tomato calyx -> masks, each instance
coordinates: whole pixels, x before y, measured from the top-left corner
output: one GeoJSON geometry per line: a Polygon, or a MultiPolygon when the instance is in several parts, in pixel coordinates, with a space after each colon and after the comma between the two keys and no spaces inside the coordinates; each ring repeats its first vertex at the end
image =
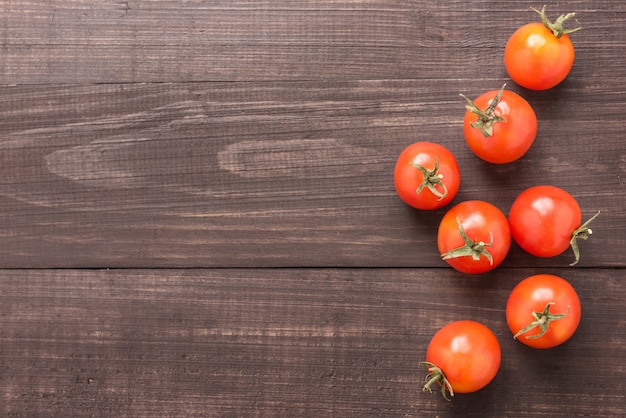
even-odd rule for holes
{"type": "Polygon", "coordinates": [[[425,187],[436,196],[437,196],[439,201],[446,197],[448,193],[448,190],[442,180],[443,176],[441,173],[438,173],[439,167],[439,159],[435,156],[435,164],[434,168],[430,171],[424,167],[411,161],[409,164],[420,171],[423,175],[423,181],[417,189],[415,194],[419,194],[425,187]],[[439,186],[443,189],[443,193],[437,189],[437,186],[439,186]]]}
{"type": "Polygon", "coordinates": [[[525,338],[530,339],[535,339],[540,338],[547,332],[550,322],[566,317],[569,313],[570,308],[568,305],[568,312],[561,314],[556,314],[549,312],[550,306],[556,304],[556,302],[548,302],[542,312],[533,311],[532,315],[535,320],[517,332],[513,337],[515,339],[521,335],[539,326],[540,331],[538,334],[525,336],[525,338]]]}
{"type": "Polygon", "coordinates": [[[548,19],[545,13],[545,4],[540,11],[532,7],[530,8],[539,14],[541,18],[543,24],[550,30],[551,30],[556,38],[561,38],[563,34],[569,34],[577,31],[583,28],[577,20],[579,26],[575,28],[568,29],[564,28],[564,23],[575,16],[574,12],[562,15],[560,15],[553,23],[548,19]]]}
{"type": "Polygon", "coordinates": [[[467,110],[477,115],[477,120],[469,125],[472,127],[480,130],[485,137],[491,137],[493,134],[493,126],[499,122],[507,122],[504,117],[495,114],[495,109],[500,100],[506,85],[506,82],[492,100],[486,109],[481,109],[470,99],[464,95],[460,94],[468,103],[465,107],[467,110]]]}
{"type": "Polygon", "coordinates": [[[493,264],[493,257],[486,248],[493,245],[493,236],[490,231],[491,240],[488,244],[482,241],[476,242],[471,239],[467,236],[461,223],[457,216],[456,221],[459,232],[465,243],[463,246],[450,250],[440,256],[445,260],[462,257],[469,256],[478,261],[482,255],[487,258],[492,266],[493,264]]]}
{"type": "Polygon", "coordinates": [[[447,379],[441,368],[430,362],[423,361],[419,363],[428,367],[428,375],[425,376],[425,384],[422,390],[432,393],[431,386],[436,382],[440,383],[441,389],[441,393],[444,398],[449,401],[451,400],[450,397],[454,397],[454,392],[452,386],[447,379]],[[450,395],[448,398],[448,391],[450,395]]]}
{"type": "Polygon", "coordinates": [[[587,226],[601,213],[599,211],[584,223],[578,228],[572,232],[572,237],[570,241],[570,245],[574,253],[575,261],[569,265],[574,266],[579,262],[580,256],[580,251],[578,246],[577,239],[587,240],[593,231],[587,226]]]}

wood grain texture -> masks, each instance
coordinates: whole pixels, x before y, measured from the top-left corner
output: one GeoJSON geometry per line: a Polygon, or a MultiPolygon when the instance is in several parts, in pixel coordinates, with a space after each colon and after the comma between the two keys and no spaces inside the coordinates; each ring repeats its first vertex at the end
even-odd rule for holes
{"type": "Polygon", "coordinates": [[[584,314],[579,331],[565,344],[553,350],[532,350],[513,340],[504,320],[504,301],[511,288],[534,269],[504,269],[473,281],[448,269],[316,269],[238,270],[58,271],[24,270],[0,273],[0,357],[1,415],[8,416],[409,416],[469,417],[536,416],[565,417],[588,416],[623,416],[626,373],[623,362],[626,352],[623,270],[605,270],[589,275],[586,269],[559,269],[550,271],[568,278],[580,293],[584,314]],[[481,321],[493,329],[502,345],[503,364],[495,380],[480,393],[458,396],[449,404],[438,395],[421,393],[422,361],[430,337],[440,326],[461,316],[481,321]],[[607,292],[598,297],[599,287],[607,292]]]}
{"type": "MultiPolygon", "coordinates": [[[[54,1],[45,3],[22,0],[8,2],[1,12],[0,38],[3,58],[0,62],[0,82],[22,84],[132,82],[290,80],[434,78],[473,78],[480,74],[494,74],[494,60],[514,28],[535,18],[529,6],[538,6],[532,1],[456,1],[432,2],[401,0],[333,1],[324,0],[190,1],[54,1]]],[[[623,55],[625,45],[622,30],[626,23],[626,7],[623,2],[605,0],[601,1],[573,1],[553,7],[555,16],[565,6],[576,11],[587,29],[575,35],[580,59],[599,62],[623,55]]],[[[579,66],[574,73],[574,78],[621,73],[619,60],[612,59],[597,67],[579,66]]]]}
{"type": "MultiPolygon", "coordinates": [[[[481,92],[465,81],[382,81],[258,83],[193,83],[81,86],[20,86],[3,88],[1,134],[0,200],[3,241],[1,264],[7,267],[108,267],[369,266],[443,266],[434,244],[438,221],[447,208],[431,213],[420,213],[407,207],[396,197],[392,175],[396,157],[405,146],[417,140],[435,140],[456,153],[464,180],[456,202],[468,199],[487,199],[507,213],[514,198],[526,187],[545,183],[564,187],[578,199],[586,218],[601,209],[602,214],[594,223],[595,236],[583,245],[582,266],[624,266],[625,259],[618,254],[626,236],[624,181],[626,166],[623,114],[626,97],[613,95],[611,86],[593,86],[572,80],[549,94],[526,94],[540,116],[539,137],[526,157],[512,164],[497,167],[482,162],[469,151],[462,137],[462,118],[465,111],[459,92],[477,96],[481,92]],[[602,115],[602,135],[598,136],[596,122],[581,109],[594,109],[593,115],[602,115]]],[[[511,266],[545,265],[564,266],[570,262],[571,253],[555,259],[537,261],[514,249],[507,263],[511,266]]],[[[496,80],[483,80],[484,86],[496,84],[496,80]]]]}
{"type": "Polygon", "coordinates": [[[622,62],[626,52],[626,2],[578,0],[547,5],[550,16],[574,10],[585,29],[575,33],[576,63],[566,82],[547,92],[529,92],[509,81],[501,59],[506,40],[515,27],[535,19],[532,1],[307,0],[111,1],[9,0],[0,3],[0,415],[11,417],[69,416],[136,417],[250,416],[425,417],[626,417],[624,252],[626,231],[626,123],[626,78],[622,62]],[[446,209],[421,213],[403,204],[395,194],[392,176],[395,160],[403,148],[418,139],[439,142],[456,153],[464,179],[456,201],[486,199],[506,212],[521,189],[543,183],[564,187],[576,197],[586,218],[600,210],[591,239],[581,243],[582,257],[579,268],[568,268],[570,252],[551,259],[535,259],[514,246],[501,268],[480,277],[461,276],[441,261],[435,243],[437,224],[446,209]],[[432,333],[449,321],[467,318],[483,321],[495,331],[503,347],[503,366],[494,382],[478,394],[458,396],[452,403],[421,392],[423,370],[418,366],[432,333]],[[509,290],[525,276],[543,272],[558,274],[570,280],[581,296],[584,317],[574,339],[553,350],[533,351],[511,339],[502,312],[509,290]],[[473,97],[504,83],[531,103],[539,117],[539,136],[528,154],[515,163],[497,167],[478,160],[464,145],[461,128],[465,102],[458,93],[473,97]]]}

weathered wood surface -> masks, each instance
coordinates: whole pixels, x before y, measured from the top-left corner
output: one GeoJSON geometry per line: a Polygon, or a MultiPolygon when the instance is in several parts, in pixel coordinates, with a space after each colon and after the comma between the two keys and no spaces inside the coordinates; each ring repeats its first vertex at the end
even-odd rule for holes
{"type": "MultiPolygon", "coordinates": [[[[3,58],[0,73],[7,83],[64,83],[213,81],[364,79],[497,78],[502,77],[501,51],[514,28],[537,17],[528,7],[541,7],[531,1],[468,1],[451,0],[432,2],[413,0],[290,0],[134,1],[104,1],[86,0],[41,2],[22,0],[3,2],[2,29],[3,58]]],[[[607,74],[610,78],[623,74],[622,58],[625,2],[611,0],[580,0],[548,6],[553,15],[570,10],[576,11],[586,30],[575,35],[580,60],[597,62],[578,65],[574,77],[586,77],[607,74]]]]}
{"type": "Polygon", "coordinates": [[[234,270],[140,270],[136,271],[38,270],[4,271],[1,276],[0,312],[3,318],[0,351],[2,390],[0,412],[4,416],[468,416],[480,417],[523,416],[624,416],[626,383],[624,332],[626,325],[622,270],[553,269],[549,271],[567,277],[579,291],[585,315],[573,339],[558,348],[537,352],[513,340],[504,320],[504,303],[512,286],[535,269],[505,269],[484,278],[470,280],[448,269],[238,269],[234,270]],[[503,353],[502,368],[493,383],[477,394],[456,396],[451,403],[420,390],[424,371],[417,363],[422,360],[431,334],[439,327],[461,316],[474,319],[489,325],[500,339],[503,353]]]}
{"type": "MultiPolygon", "coordinates": [[[[534,105],[541,118],[539,137],[530,152],[518,162],[504,166],[491,166],[477,159],[465,146],[460,129],[464,110],[458,91],[477,92],[467,80],[424,83],[415,81],[358,81],[338,83],[319,82],[238,84],[227,83],[4,87],[7,110],[2,121],[2,154],[0,194],[3,202],[3,265],[7,267],[111,267],[370,266],[444,266],[437,256],[435,241],[437,223],[445,209],[432,213],[418,213],[405,205],[396,197],[392,175],[395,160],[403,147],[416,140],[434,140],[445,144],[458,155],[463,177],[462,188],[455,202],[468,199],[487,199],[507,213],[512,201],[525,187],[546,183],[564,187],[578,199],[586,218],[601,209],[592,240],[582,243],[582,266],[624,266],[625,258],[620,255],[626,236],[624,181],[626,166],[623,112],[625,96],[611,96],[611,85],[593,89],[573,83],[551,97],[535,95],[534,105]],[[602,131],[592,118],[602,116],[602,131]],[[584,115],[585,109],[593,109],[593,115],[584,115]]],[[[514,250],[506,265],[523,266],[538,261],[514,250]]],[[[569,255],[539,262],[546,265],[568,265],[569,255]]]]}
{"type": "Polygon", "coordinates": [[[413,416],[625,416],[626,293],[621,285],[625,268],[626,78],[622,63],[626,52],[626,2],[581,0],[547,6],[551,16],[574,10],[585,29],[572,35],[578,53],[573,71],[564,83],[549,92],[528,92],[508,80],[502,61],[503,48],[512,29],[536,18],[530,1],[263,1],[37,2],[24,0],[0,2],[0,416],[413,416]],[[391,173],[400,150],[416,140],[434,140],[456,152],[464,179],[456,200],[486,199],[507,212],[516,195],[526,187],[542,183],[564,187],[579,200],[585,218],[600,210],[592,238],[581,243],[582,257],[579,268],[566,268],[572,254],[537,260],[514,246],[502,268],[478,278],[460,276],[439,259],[435,242],[437,224],[446,209],[424,214],[405,206],[395,195],[391,173]],[[458,397],[450,404],[421,392],[421,361],[429,338],[444,322],[469,317],[492,325],[503,345],[503,368],[493,384],[478,394],[458,397]],[[559,349],[535,352],[511,341],[501,313],[508,292],[521,277],[549,271],[571,279],[583,299],[584,319],[575,338],[559,349]],[[530,152],[520,161],[501,167],[480,162],[467,148],[460,132],[465,103],[458,93],[474,96],[505,83],[529,100],[539,117],[539,135],[530,152]]]}

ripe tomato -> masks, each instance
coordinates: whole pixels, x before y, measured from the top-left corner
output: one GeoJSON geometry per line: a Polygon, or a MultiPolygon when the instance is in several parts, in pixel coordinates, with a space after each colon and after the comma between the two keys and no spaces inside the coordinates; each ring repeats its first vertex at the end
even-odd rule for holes
{"type": "Polygon", "coordinates": [[[500,164],[508,163],[517,160],[525,154],[534,142],[537,132],[537,118],[535,112],[527,101],[520,96],[513,92],[504,90],[504,85],[499,91],[493,90],[483,94],[473,101],[464,96],[468,103],[466,107],[467,111],[464,117],[463,128],[465,139],[470,149],[480,158],[491,163],[500,164]]]}
{"type": "Polygon", "coordinates": [[[574,63],[575,53],[573,45],[568,34],[580,30],[580,26],[573,29],[564,29],[563,24],[574,16],[574,13],[559,16],[553,24],[546,18],[544,5],[541,11],[532,9],[541,15],[542,23],[537,22],[526,24],[515,31],[509,39],[505,47],[504,58],[505,67],[510,77],[518,84],[532,90],[544,90],[554,87],[565,79],[569,73],[574,63]]]}
{"type": "Polygon", "coordinates": [[[508,326],[516,339],[529,346],[536,348],[551,348],[561,344],[570,338],[576,330],[579,324],[581,316],[581,307],[579,298],[575,290],[569,282],[558,276],[547,274],[540,274],[528,277],[517,284],[510,294],[506,306],[506,318],[508,326]]]}
{"type": "Polygon", "coordinates": [[[456,195],[459,189],[461,180],[459,167],[456,158],[446,147],[430,142],[416,142],[404,149],[397,160],[394,171],[394,180],[396,192],[403,201],[414,208],[425,210],[437,209],[449,203],[456,195]]]}
{"type": "Polygon", "coordinates": [[[550,185],[542,185],[529,188],[522,192],[513,203],[509,213],[509,220],[512,237],[523,250],[538,257],[552,257],[562,253],[571,245],[576,259],[571,265],[577,264],[580,257],[577,239],[587,239],[592,232],[588,225],[599,213],[599,212],[581,226],[581,210],[576,200],[565,190],[550,185]]]}
{"type": "Polygon", "coordinates": [[[506,217],[496,206],[483,201],[473,200],[462,202],[454,206],[443,216],[438,229],[438,247],[443,260],[459,271],[470,274],[484,273],[497,267],[504,259],[508,253],[511,243],[510,229],[506,217]]]}
{"type": "Polygon", "coordinates": [[[435,333],[428,346],[426,356],[426,361],[421,363],[427,366],[429,373],[426,378],[424,390],[431,391],[431,385],[436,382],[441,385],[442,396],[449,400],[446,391],[452,396],[456,393],[470,393],[481,389],[493,380],[497,373],[501,362],[501,350],[499,342],[493,332],[483,324],[469,320],[462,320],[447,324],[435,333]]]}

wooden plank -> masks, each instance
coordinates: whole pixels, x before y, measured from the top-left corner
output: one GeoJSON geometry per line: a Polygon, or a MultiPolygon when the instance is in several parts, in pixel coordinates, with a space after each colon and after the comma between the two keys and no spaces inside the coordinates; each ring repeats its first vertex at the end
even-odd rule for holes
{"type": "Polygon", "coordinates": [[[501,61],[504,43],[514,28],[535,18],[532,1],[434,2],[391,0],[245,0],[120,2],[87,0],[40,2],[21,0],[1,3],[0,13],[0,416],[340,416],[537,417],[626,416],[624,251],[626,247],[624,114],[626,85],[621,59],[626,51],[626,2],[577,0],[548,7],[551,15],[575,10],[585,29],[573,35],[577,53],[575,67],[565,83],[547,92],[530,92],[508,84],[532,103],[539,117],[539,139],[521,162],[495,167],[477,160],[464,145],[460,131],[464,103],[458,93],[475,96],[508,80],[501,61]],[[579,200],[585,217],[601,209],[591,240],[582,243],[582,268],[565,268],[572,254],[541,261],[514,247],[503,267],[479,277],[467,277],[445,266],[435,250],[436,226],[445,209],[425,214],[408,208],[394,194],[392,172],[396,157],[405,146],[418,139],[441,142],[457,154],[464,178],[457,200],[486,199],[506,212],[521,189],[543,182],[566,188],[579,200]],[[435,330],[449,321],[466,318],[482,321],[495,331],[503,348],[503,366],[494,382],[478,394],[457,396],[451,404],[421,391],[424,370],[418,365],[435,330]],[[503,312],[507,294],[522,277],[542,272],[559,274],[571,281],[581,296],[584,317],[576,335],[563,346],[543,352],[530,349],[510,339],[503,312]]]}
{"type": "MultiPolygon", "coordinates": [[[[479,74],[495,74],[504,78],[500,57],[508,35],[517,27],[537,17],[529,8],[537,5],[535,1],[443,2],[421,2],[398,0],[372,1],[267,0],[247,1],[97,1],[45,2],[23,0],[5,3],[0,10],[0,84],[135,82],[364,79],[417,78],[472,78],[479,74]]],[[[586,29],[575,36],[580,60],[602,64],[596,67],[578,65],[571,77],[609,77],[622,71],[621,63],[612,57],[622,57],[624,50],[623,29],[626,25],[626,7],[623,2],[603,1],[575,1],[559,7],[551,7],[552,15],[573,11],[577,12],[586,29]]]]}
{"type": "Polygon", "coordinates": [[[0,271],[0,397],[0,414],[4,416],[414,416],[517,416],[522,410],[525,416],[575,417],[580,416],[624,416],[626,333],[625,295],[622,270],[554,269],[502,269],[472,281],[448,269],[238,269],[234,270],[52,270],[0,271]],[[423,371],[418,362],[423,359],[429,339],[436,330],[449,321],[466,318],[481,321],[494,330],[503,350],[503,366],[492,384],[474,395],[457,395],[452,403],[421,391],[423,371]],[[551,350],[532,350],[513,340],[504,320],[504,304],[509,291],[523,276],[547,271],[567,278],[578,290],[583,306],[583,319],[576,334],[566,344],[551,350]]]}
{"type": "MultiPolygon", "coordinates": [[[[448,147],[457,155],[463,176],[461,191],[454,202],[476,198],[493,202],[506,213],[515,197],[526,187],[546,183],[566,188],[579,200],[585,218],[599,210],[603,212],[594,224],[595,235],[582,245],[582,266],[625,266],[621,252],[626,234],[624,179],[626,171],[623,113],[626,97],[615,93],[615,86],[626,86],[626,79],[615,76],[611,85],[572,80],[548,94],[523,92],[539,116],[539,135],[530,152],[518,162],[501,166],[486,165],[467,149],[461,134],[464,101],[457,95],[461,92],[473,97],[500,84],[496,79],[481,79],[476,87],[467,80],[414,80],[299,82],[131,84],[0,87],[0,235],[0,265],[7,267],[126,267],[441,266],[435,243],[437,225],[445,209],[429,213],[419,212],[404,205],[395,194],[392,175],[396,157],[405,146],[417,140],[432,140],[448,147]],[[602,115],[601,134],[594,118],[602,115]]],[[[572,260],[569,253],[554,259],[538,260],[514,248],[506,266],[565,266],[572,260]]]]}

